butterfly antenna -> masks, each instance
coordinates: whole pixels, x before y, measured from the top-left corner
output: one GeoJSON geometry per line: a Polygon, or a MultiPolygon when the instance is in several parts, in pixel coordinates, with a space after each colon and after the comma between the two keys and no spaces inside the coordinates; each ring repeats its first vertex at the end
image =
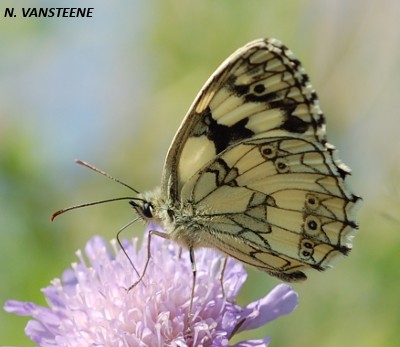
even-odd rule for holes
{"type": "Polygon", "coordinates": [[[72,210],[81,208],[100,204],[104,203],[117,201],[124,200],[138,200],[142,201],[142,199],[131,197],[118,197],[120,198],[115,198],[102,200],[89,203],[87,203],[71,206],[57,211],[51,215],[50,220],[53,221],[58,216],[64,213],[72,210]]]}
{"type": "Polygon", "coordinates": [[[136,194],[140,194],[140,192],[135,189],[127,184],[118,179],[115,178],[109,174],[105,172],[86,162],[76,159],[75,161],[76,163],[92,170],[93,171],[98,173],[120,184],[135,192],[136,194]]]}
{"type": "MultiPolygon", "coordinates": [[[[85,207],[96,205],[104,203],[117,201],[124,200],[132,200],[130,201],[136,200],[143,201],[143,199],[131,197],[118,197],[120,198],[115,198],[102,200],[89,203],[87,203],[71,206],[57,211],[51,215],[50,220],[53,221],[59,215],[72,210],[80,208],[85,207]]],[[[76,163],[90,169],[95,172],[100,174],[122,185],[131,190],[137,194],[141,194],[137,190],[127,184],[105,172],[90,164],[81,160],[75,160],[76,163]]]]}

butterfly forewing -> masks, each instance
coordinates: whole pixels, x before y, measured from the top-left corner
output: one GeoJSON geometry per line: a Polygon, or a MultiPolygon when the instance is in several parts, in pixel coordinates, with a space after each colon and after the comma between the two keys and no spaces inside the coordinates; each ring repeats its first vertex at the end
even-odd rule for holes
{"type": "Polygon", "coordinates": [[[199,94],[178,131],[168,153],[164,170],[162,185],[165,193],[174,200],[185,182],[198,170],[217,155],[230,146],[245,139],[284,136],[308,137],[318,141],[324,141],[324,119],[319,107],[318,100],[300,63],[284,45],[275,39],[265,40],[260,39],[250,43],[233,53],[214,73],[199,94]]]}
{"type": "Polygon", "coordinates": [[[355,213],[359,198],[352,194],[344,181],[351,170],[334,158],[335,148],[325,140],[325,124],[318,99],[300,63],[289,49],[275,39],[252,41],[231,55],[210,78],[195,100],[177,133],[167,155],[163,174],[160,200],[166,213],[159,212],[158,218],[173,239],[188,247],[207,246],[216,248],[223,252],[270,274],[289,281],[305,279],[303,271],[310,268],[322,270],[330,266],[335,256],[347,254],[351,247],[351,239],[356,228],[355,213]]]}

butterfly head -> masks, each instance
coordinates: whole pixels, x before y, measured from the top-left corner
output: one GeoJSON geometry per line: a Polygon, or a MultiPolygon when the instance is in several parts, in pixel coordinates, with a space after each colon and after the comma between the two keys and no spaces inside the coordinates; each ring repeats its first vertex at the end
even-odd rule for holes
{"type": "Polygon", "coordinates": [[[152,220],[154,217],[154,209],[153,205],[149,202],[142,199],[138,202],[134,200],[129,201],[129,203],[138,214],[143,220],[152,220]]]}
{"type": "Polygon", "coordinates": [[[174,214],[171,209],[170,210],[161,195],[161,191],[158,187],[156,190],[137,195],[139,196],[130,200],[129,203],[131,206],[143,220],[147,223],[155,222],[157,224],[161,226],[174,222],[174,214]]]}

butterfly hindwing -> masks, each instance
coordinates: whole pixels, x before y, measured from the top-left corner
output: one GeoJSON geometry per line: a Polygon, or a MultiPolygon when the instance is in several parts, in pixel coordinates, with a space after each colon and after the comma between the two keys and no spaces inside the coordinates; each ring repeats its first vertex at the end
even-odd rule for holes
{"type": "Polygon", "coordinates": [[[329,266],[333,256],[349,253],[353,231],[356,226],[354,219],[354,209],[357,198],[348,192],[340,175],[340,171],[332,161],[331,154],[322,145],[303,139],[283,137],[243,141],[230,147],[211,161],[185,184],[182,190],[180,199],[190,201],[196,210],[196,219],[213,237],[210,245],[246,263],[287,280],[298,280],[302,278],[300,270],[310,267],[321,270],[329,266]]]}

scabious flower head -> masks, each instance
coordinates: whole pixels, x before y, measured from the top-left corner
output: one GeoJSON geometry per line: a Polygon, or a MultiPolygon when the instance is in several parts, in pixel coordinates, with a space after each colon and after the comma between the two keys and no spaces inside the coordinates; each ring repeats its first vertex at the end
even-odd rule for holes
{"type": "MultiPolygon", "coordinates": [[[[72,268],[65,271],[61,279],[54,279],[50,286],[42,290],[48,302],[48,307],[39,306],[33,303],[9,300],[5,305],[5,311],[32,317],[25,329],[26,335],[41,347],[62,346],[80,347],[87,346],[126,347],[135,346],[174,346],[178,347],[191,346],[228,346],[229,340],[233,335],[245,330],[257,328],[282,315],[292,312],[297,304],[297,295],[290,286],[283,284],[277,286],[263,298],[244,307],[235,304],[236,297],[247,276],[242,264],[232,259],[228,259],[223,277],[224,295],[221,286],[220,276],[221,268],[221,255],[210,249],[196,249],[195,254],[197,273],[191,320],[188,319],[192,285],[192,272],[187,252],[180,253],[180,249],[176,244],[158,237],[151,237],[151,259],[143,280],[130,291],[125,290],[137,280],[137,276],[125,255],[113,240],[110,247],[105,240],[97,236],[90,239],[85,248],[86,260],[81,251],[77,252],[78,262],[72,264],[72,268]]],[[[147,256],[147,238],[142,247],[137,251],[137,239],[132,242],[124,242],[124,247],[132,261],[139,270],[143,269],[147,256]]],[[[267,346],[270,339],[266,338],[259,340],[250,340],[241,342],[235,345],[244,347],[267,346]]]]}

